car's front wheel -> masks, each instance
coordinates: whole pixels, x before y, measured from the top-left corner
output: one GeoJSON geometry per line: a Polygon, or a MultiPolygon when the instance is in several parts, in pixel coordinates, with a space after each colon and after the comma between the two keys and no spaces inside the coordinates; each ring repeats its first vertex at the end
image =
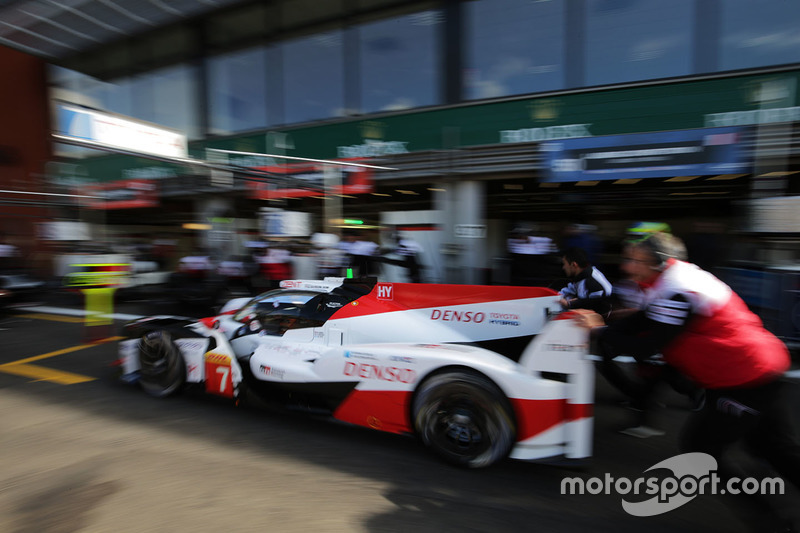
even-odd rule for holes
{"type": "Polygon", "coordinates": [[[142,336],[139,342],[140,376],[139,382],[143,389],[149,394],[156,397],[166,397],[176,393],[181,389],[185,381],[185,364],[182,356],[177,346],[172,341],[170,334],[165,331],[152,331],[142,336]]]}
{"type": "Polygon", "coordinates": [[[415,396],[412,411],[415,430],[424,444],[448,462],[471,468],[486,467],[506,457],[514,443],[516,433],[513,412],[505,395],[486,376],[468,371],[451,371],[433,375],[422,383],[415,396]]]}

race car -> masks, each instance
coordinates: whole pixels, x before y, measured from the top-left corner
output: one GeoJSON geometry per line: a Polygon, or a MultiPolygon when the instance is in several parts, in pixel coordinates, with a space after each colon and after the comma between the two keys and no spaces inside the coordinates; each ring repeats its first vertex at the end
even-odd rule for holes
{"type": "Polygon", "coordinates": [[[195,320],[162,315],[140,319],[125,325],[126,339],[120,342],[120,361],[124,380],[138,383],[147,393],[159,397],[170,396],[190,384],[202,385],[207,393],[234,399],[250,397],[328,415],[338,420],[391,433],[417,435],[425,445],[450,463],[473,468],[489,466],[507,457],[532,461],[583,461],[591,456],[594,367],[588,356],[588,335],[560,308],[558,294],[550,289],[531,287],[396,283],[379,283],[374,279],[326,278],[322,280],[284,280],[279,288],[250,299],[231,300],[218,316],[195,320]]]}

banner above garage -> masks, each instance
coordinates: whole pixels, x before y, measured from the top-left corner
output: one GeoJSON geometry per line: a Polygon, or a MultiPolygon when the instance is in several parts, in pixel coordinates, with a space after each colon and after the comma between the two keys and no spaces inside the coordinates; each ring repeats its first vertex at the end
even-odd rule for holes
{"type": "Polygon", "coordinates": [[[671,177],[681,175],[709,175],[746,173],[750,171],[751,164],[742,145],[743,128],[728,127],[623,135],[566,139],[544,142],[540,146],[544,162],[542,180],[548,182],[571,182],[597,180],[635,179],[671,177]]]}
{"type": "MultiPolygon", "coordinates": [[[[363,118],[349,117],[334,121],[282,127],[278,129],[189,141],[189,157],[205,160],[208,149],[214,149],[326,159],[384,158],[424,151],[453,151],[468,148],[504,150],[516,144],[542,143],[614,136],[625,139],[627,135],[724,127],[756,128],[762,125],[800,121],[800,100],[792,94],[792,99],[770,102],[755,96],[767,94],[766,88],[778,82],[788,87],[800,86],[800,69],[778,73],[727,77],[543,95],[438,108],[399,111],[363,118]]],[[[168,179],[188,172],[178,164],[122,155],[110,154],[77,161],[82,176],[91,181],[108,181],[137,178],[168,179]]],[[[265,157],[231,155],[226,159],[228,163],[245,169],[279,165],[265,157]]],[[[540,160],[530,161],[532,171],[539,170],[540,160]]],[[[385,178],[376,172],[375,180],[385,178]]]]}
{"type": "Polygon", "coordinates": [[[122,117],[92,109],[84,108],[75,105],[58,103],[57,107],[55,133],[78,139],[93,142],[103,147],[130,150],[163,157],[184,158],[188,157],[187,137],[181,133],[126,117],[122,117]]]}

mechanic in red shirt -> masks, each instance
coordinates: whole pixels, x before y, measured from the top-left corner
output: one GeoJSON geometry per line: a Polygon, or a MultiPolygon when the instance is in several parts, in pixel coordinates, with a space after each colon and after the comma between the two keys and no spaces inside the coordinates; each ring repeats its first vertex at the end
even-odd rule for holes
{"type": "MultiPolygon", "coordinates": [[[[677,237],[664,233],[656,233],[626,248],[622,268],[629,277],[645,288],[641,309],[630,316],[606,326],[601,316],[586,310],[579,310],[578,323],[592,329],[592,338],[613,348],[616,352],[640,355],[662,353],[666,362],[706,389],[706,406],[691,415],[684,429],[681,444],[684,452],[704,452],[717,458],[720,477],[746,477],[732,461],[725,461],[727,449],[737,441],[744,441],[755,455],[766,460],[789,482],[800,488],[800,442],[798,438],[796,408],[789,401],[789,395],[796,390],[796,384],[783,376],[790,366],[790,357],[786,345],[764,328],[761,321],[732,289],[711,274],[694,265],[677,259],[685,248],[677,237]]],[[[755,497],[747,501],[756,505],[759,516],[774,516],[755,497]]],[[[755,527],[763,532],[765,524],[760,520],[755,527]]]]}

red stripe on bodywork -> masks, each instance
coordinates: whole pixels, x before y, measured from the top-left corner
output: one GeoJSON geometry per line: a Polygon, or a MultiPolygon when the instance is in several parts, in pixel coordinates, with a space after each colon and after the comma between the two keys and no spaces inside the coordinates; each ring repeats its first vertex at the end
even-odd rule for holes
{"type": "Polygon", "coordinates": [[[563,320],[575,318],[579,316],[578,312],[572,311],[565,311],[556,316],[553,320],[563,320]]]}
{"type": "Polygon", "coordinates": [[[412,431],[408,419],[410,395],[410,391],[371,391],[353,390],[338,407],[333,414],[334,418],[354,424],[392,433],[407,433],[412,431]]]}
{"type": "Polygon", "coordinates": [[[540,400],[512,399],[512,403],[517,416],[517,440],[522,441],[537,435],[559,424],[593,416],[593,404],[568,404],[565,399],[540,400]]]}
{"type": "MultiPolygon", "coordinates": [[[[339,406],[333,414],[334,418],[350,423],[392,433],[408,433],[413,431],[408,416],[411,391],[370,391],[354,390],[339,406]]],[[[593,404],[568,404],[565,399],[543,400],[534,400],[512,399],[517,421],[517,441],[524,441],[560,424],[593,416],[593,404]]]]}
{"type": "Polygon", "coordinates": [[[556,296],[557,292],[551,289],[539,287],[493,286],[475,285],[429,284],[399,283],[378,283],[371,292],[337,311],[332,318],[345,318],[412,309],[419,309],[483,303],[556,296]]]}

